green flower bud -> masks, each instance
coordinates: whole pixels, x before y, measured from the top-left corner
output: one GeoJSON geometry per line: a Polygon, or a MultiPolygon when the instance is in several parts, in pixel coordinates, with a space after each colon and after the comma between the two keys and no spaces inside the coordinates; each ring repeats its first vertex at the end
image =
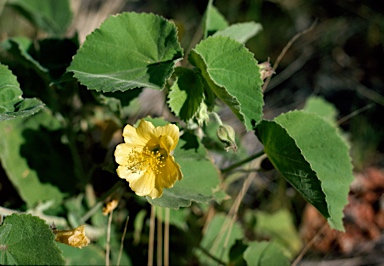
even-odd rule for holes
{"type": "Polygon", "coordinates": [[[233,150],[233,152],[236,152],[237,151],[237,147],[235,139],[235,133],[234,129],[230,126],[225,124],[221,125],[220,125],[216,133],[221,142],[225,144],[225,149],[228,153],[229,150],[233,150]]]}

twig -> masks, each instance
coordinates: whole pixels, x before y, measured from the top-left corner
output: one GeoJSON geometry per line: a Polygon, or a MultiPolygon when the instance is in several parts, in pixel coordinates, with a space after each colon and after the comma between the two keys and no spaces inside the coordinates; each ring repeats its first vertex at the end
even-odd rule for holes
{"type": "Polygon", "coordinates": [[[154,241],[155,225],[155,217],[156,207],[153,205],[151,205],[150,224],[149,238],[148,247],[148,260],[147,264],[148,266],[152,266],[153,264],[154,245],[154,241]]]}
{"type": "Polygon", "coordinates": [[[234,224],[236,220],[239,208],[240,205],[245,195],[251,184],[253,178],[256,173],[254,172],[249,174],[247,178],[244,182],[242,188],[235,201],[228,215],[228,216],[232,216],[230,223],[229,229],[224,243],[223,245],[222,254],[223,255],[227,247],[232,230],[234,224]]]}
{"type": "Polygon", "coordinates": [[[121,265],[120,264],[120,262],[123,250],[124,242],[125,237],[127,229],[129,218],[129,216],[127,216],[127,217],[123,233],[121,240],[119,253],[117,262],[117,266],[121,265]]]}
{"type": "Polygon", "coordinates": [[[170,223],[169,225],[170,217],[170,210],[169,208],[165,208],[165,212],[164,231],[164,266],[169,266],[169,231],[170,223]]]}
{"type": "Polygon", "coordinates": [[[321,235],[325,229],[327,225],[327,223],[325,223],[322,227],[317,233],[307,244],[302,250],[295,260],[291,265],[292,266],[296,266],[298,264],[309,249],[318,239],[321,235]]]}
{"type": "Polygon", "coordinates": [[[110,241],[111,227],[113,211],[112,209],[109,215],[107,231],[107,236],[106,253],[106,266],[109,266],[110,264],[110,258],[109,260],[110,252],[110,241]]]}
{"type": "Polygon", "coordinates": [[[338,125],[342,124],[351,118],[369,109],[373,107],[375,105],[372,103],[369,104],[361,108],[354,111],[338,120],[337,123],[338,125]]]}
{"type": "MultiPolygon", "coordinates": [[[[317,19],[316,19],[309,28],[300,32],[299,32],[291,38],[292,39],[288,42],[280,53],[275,62],[273,66],[273,70],[276,70],[280,62],[288,50],[292,45],[298,38],[314,29],[318,21],[317,19]]],[[[263,86],[262,91],[265,92],[269,82],[270,81],[272,76],[269,76],[265,82],[263,86]]]]}

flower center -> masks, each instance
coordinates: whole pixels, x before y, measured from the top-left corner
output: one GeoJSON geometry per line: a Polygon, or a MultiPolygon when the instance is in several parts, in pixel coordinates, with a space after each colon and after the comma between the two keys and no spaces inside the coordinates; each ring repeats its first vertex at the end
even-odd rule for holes
{"type": "Polygon", "coordinates": [[[165,166],[164,162],[167,156],[166,150],[162,148],[158,145],[150,147],[145,146],[143,150],[139,152],[134,149],[128,154],[128,168],[134,173],[139,173],[143,172],[150,170],[154,172],[156,176],[161,173],[161,168],[165,166]]]}

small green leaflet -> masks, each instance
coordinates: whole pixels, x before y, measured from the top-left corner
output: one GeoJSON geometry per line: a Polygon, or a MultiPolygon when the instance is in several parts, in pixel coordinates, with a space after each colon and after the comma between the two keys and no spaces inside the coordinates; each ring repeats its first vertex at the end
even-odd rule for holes
{"type": "Polygon", "coordinates": [[[230,37],[241,43],[246,43],[249,39],[253,37],[262,30],[262,27],[260,23],[250,22],[245,22],[243,23],[238,23],[231,25],[228,27],[222,30],[216,32],[213,36],[225,36],[230,37]]]}
{"type": "Polygon", "coordinates": [[[200,105],[204,99],[204,87],[201,76],[193,70],[188,69],[184,68],[181,72],[176,80],[170,88],[170,92],[168,96],[169,100],[168,103],[172,111],[179,117],[183,120],[186,121],[194,117],[199,108],[200,105]]]}
{"type": "Polygon", "coordinates": [[[0,265],[64,265],[65,263],[64,259],[61,254],[61,250],[57,246],[54,240],[54,235],[48,225],[40,218],[25,214],[13,214],[5,218],[4,222],[0,227],[0,265]]]}
{"type": "Polygon", "coordinates": [[[229,24],[224,17],[213,4],[213,0],[209,0],[203,20],[203,38],[205,39],[209,36],[218,31],[227,28],[229,24]]]}
{"type": "Polygon", "coordinates": [[[175,63],[183,57],[183,52],[177,38],[177,30],[174,24],[159,16],[153,14],[123,13],[116,16],[112,16],[105,21],[102,25],[87,37],[83,45],[78,51],[73,60],[68,70],[73,72],[76,78],[90,89],[105,92],[125,91],[130,89],[146,87],[161,90],[172,73],[175,63]]]}
{"type": "Polygon", "coordinates": [[[344,228],[342,220],[343,216],[343,209],[347,202],[347,198],[349,191],[349,187],[353,179],[352,170],[352,166],[348,151],[348,146],[335,127],[327,122],[322,118],[315,114],[309,113],[302,111],[292,111],[277,117],[272,121],[263,121],[255,128],[255,132],[261,142],[263,143],[265,151],[275,168],[303,195],[303,197],[313,205],[328,219],[328,223],[335,229],[343,231],[344,228]]]}
{"type": "Polygon", "coordinates": [[[198,68],[209,87],[216,95],[219,98],[230,107],[235,114],[243,123],[247,130],[251,130],[254,124],[259,123],[262,115],[263,97],[261,87],[263,83],[261,79],[260,70],[252,54],[240,43],[228,37],[219,36],[217,37],[210,37],[200,42],[190,54],[188,58],[192,65],[198,68]]]}
{"type": "Polygon", "coordinates": [[[8,120],[22,117],[26,117],[34,114],[44,108],[44,104],[39,100],[34,98],[28,99],[23,99],[22,95],[22,91],[18,82],[16,78],[8,68],[7,66],[0,64],[0,121],[4,120],[8,120]]]}

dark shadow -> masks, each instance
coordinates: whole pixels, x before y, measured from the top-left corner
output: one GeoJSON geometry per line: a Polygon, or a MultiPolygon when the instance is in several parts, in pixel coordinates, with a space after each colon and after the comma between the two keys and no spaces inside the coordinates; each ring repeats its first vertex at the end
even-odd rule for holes
{"type": "Polygon", "coordinates": [[[74,165],[70,150],[68,146],[62,143],[62,138],[63,134],[60,130],[52,131],[40,126],[38,130],[27,129],[22,133],[25,141],[20,148],[20,153],[27,161],[29,167],[37,172],[37,175],[41,183],[49,183],[59,188],[63,192],[67,192],[72,193],[76,191],[78,184],[74,170],[74,165]]]}

